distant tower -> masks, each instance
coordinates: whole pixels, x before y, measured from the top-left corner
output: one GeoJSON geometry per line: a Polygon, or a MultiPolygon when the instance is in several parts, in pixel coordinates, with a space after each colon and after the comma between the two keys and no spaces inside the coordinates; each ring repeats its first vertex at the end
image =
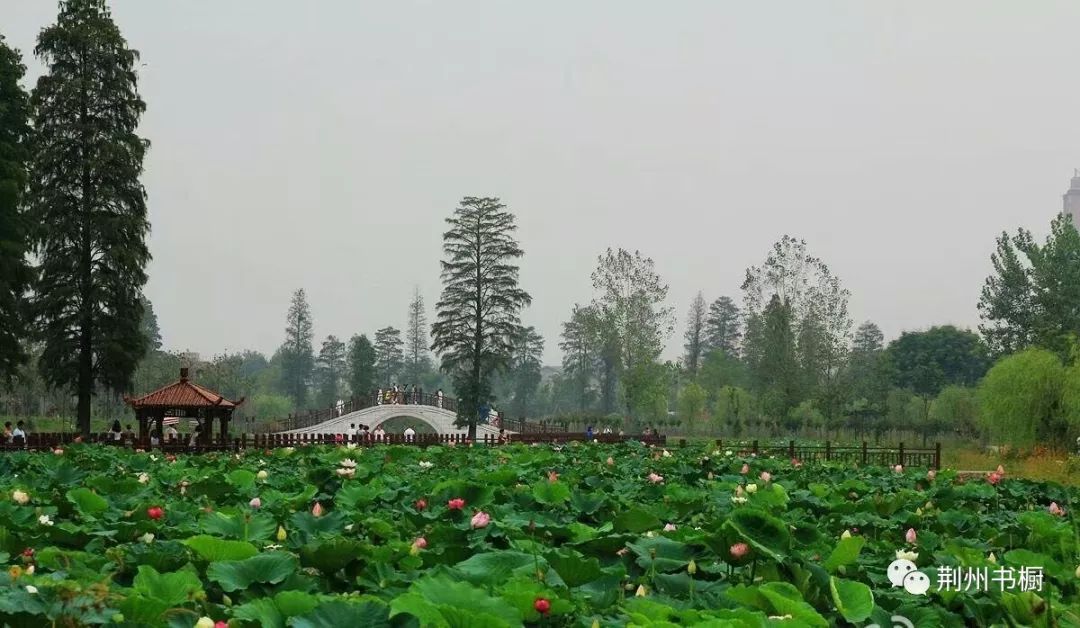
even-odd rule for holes
{"type": "Polygon", "coordinates": [[[1071,215],[1074,226],[1080,229],[1080,169],[1074,169],[1074,175],[1071,180],[1070,188],[1063,196],[1063,212],[1071,215]]]}

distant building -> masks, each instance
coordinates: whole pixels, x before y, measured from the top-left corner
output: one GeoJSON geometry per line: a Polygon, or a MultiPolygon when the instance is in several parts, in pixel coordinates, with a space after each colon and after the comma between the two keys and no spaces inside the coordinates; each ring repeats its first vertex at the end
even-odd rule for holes
{"type": "Polygon", "coordinates": [[[1074,175],[1071,180],[1070,188],[1063,196],[1063,213],[1070,214],[1074,225],[1080,228],[1080,169],[1074,169],[1074,175]]]}

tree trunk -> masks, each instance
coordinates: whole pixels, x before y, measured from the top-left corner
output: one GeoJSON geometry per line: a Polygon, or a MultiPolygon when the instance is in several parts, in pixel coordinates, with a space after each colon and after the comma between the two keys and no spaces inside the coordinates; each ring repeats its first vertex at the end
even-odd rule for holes
{"type": "Polygon", "coordinates": [[[77,424],[78,431],[85,437],[89,437],[91,425],[91,401],[93,388],[91,334],[89,327],[85,322],[80,334],[78,389],[77,424]]]}

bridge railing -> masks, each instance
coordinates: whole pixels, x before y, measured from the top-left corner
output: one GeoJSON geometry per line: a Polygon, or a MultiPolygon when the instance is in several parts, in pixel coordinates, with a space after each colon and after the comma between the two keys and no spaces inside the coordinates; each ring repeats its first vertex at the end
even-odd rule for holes
{"type": "MultiPolygon", "coordinates": [[[[440,397],[437,393],[400,391],[396,393],[384,390],[380,396],[376,390],[366,396],[353,397],[340,404],[323,409],[311,410],[303,413],[289,414],[287,418],[262,424],[258,430],[263,433],[268,433],[308,428],[347,414],[377,406],[412,405],[419,405],[439,408],[456,413],[458,409],[458,400],[444,395],[440,397]]],[[[520,419],[511,419],[500,416],[483,423],[520,433],[541,433],[558,432],[554,428],[520,419]]]]}

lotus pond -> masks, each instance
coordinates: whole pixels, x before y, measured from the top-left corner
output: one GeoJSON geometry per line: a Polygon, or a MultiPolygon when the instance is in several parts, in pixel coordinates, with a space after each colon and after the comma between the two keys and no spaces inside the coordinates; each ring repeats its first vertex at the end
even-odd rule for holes
{"type": "Polygon", "coordinates": [[[171,457],[80,444],[54,453],[13,453],[0,456],[0,621],[13,626],[113,624],[136,626],[442,626],[478,628],[505,626],[892,626],[903,618],[913,626],[1080,626],[1080,490],[997,475],[960,480],[953,472],[802,464],[792,460],[747,458],[702,447],[655,449],[636,444],[490,448],[324,447],[171,457]],[[923,594],[888,571],[909,561],[930,587],[923,594]],[[1019,584],[994,576],[1023,569],[1030,575],[1019,584]],[[985,582],[967,577],[988,572],[985,582]],[[962,574],[955,587],[947,574],[962,574]]]}

